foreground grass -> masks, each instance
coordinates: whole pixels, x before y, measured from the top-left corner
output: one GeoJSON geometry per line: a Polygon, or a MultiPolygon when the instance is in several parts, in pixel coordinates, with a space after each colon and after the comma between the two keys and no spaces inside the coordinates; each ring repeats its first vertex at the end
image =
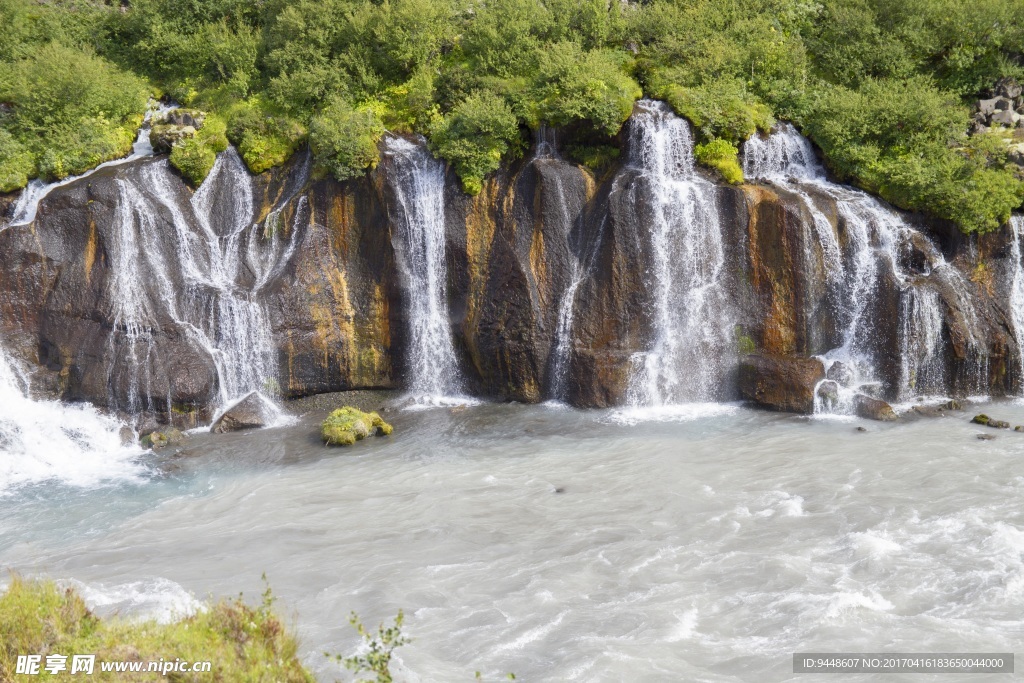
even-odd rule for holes
{"type": "Polygon", "coordinates": [[[0,596],[0,681],[33,680],[41,676],[15,676],[18,655],[35,654],[43,655],[56,654],[68,656],[68,669],[53,676],[42,671],[42,677],[59,680],[81,680],[82,674],[69,675],[72,654],[96,654],[95,673],[87,679],[98,681],[149,681],[302,682],[314,682],[314,677],[302,665],[297,656],[297,643],[271,609],[273,600],[268,589],[260,606],[251,607],[240,598],[220,601],[203,612],[171,624],[129,621],[117,618],[101,619],[92,614],[75,590],[61,588],[49,581],[28,581],[15,577],[6,593],[0,596]],[[210,661],[213,669],[206,673],[173,673],[165,677],[158,673],[113,673],[100,671],[100,663],[106,661],[172,661],[176,658],[190,662],[210,661]]]}

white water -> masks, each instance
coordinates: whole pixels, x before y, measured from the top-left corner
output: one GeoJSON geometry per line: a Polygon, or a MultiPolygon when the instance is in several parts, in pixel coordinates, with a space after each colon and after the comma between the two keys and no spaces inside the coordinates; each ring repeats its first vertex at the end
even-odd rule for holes
{"type": "Polygon", "coordinates": [[[1024,268],[1021,241],[1024,236],[1024,215],[1012,215],[1010,221],[1013,237],[1011,244],[1012,274],[1009,302],[1010,308],[1010,315],[1013,325],[1013,330],[1019,353],[1019,369],[1024,379],[1024,268]]]}
{"type": "Polygon", "coordinates": [[[126,157],[105,162],[79,176],[70,176],[58,181],[48,183],[35,178],[25,187],[14,206],[9,227],[24,225],[32,222],[35,218],[39,204],[49,193],[56,189],[87,177],[102,169],[120,165],[153,155],[153,150],[150,140],[150,127],[149,123],[153,116],[159,116],[177,107],[177,105],[160,104],[156,105],[151,100],[150,107],[144,115],[143,124],[140,128],[131,153],[126,157]]]}
{"type": "Polygon", "coordinates": [[[385,151],[394,161],[394,171],[389,174],[397,204],[392,226],[393,244],[406,299],[406,317],[408,325],[408,392],[417,404],[440,405],[465,402],[459,366],[455,351],[447,302],[447,269],[445,257],[444,164],[430,154],[424,145],[393,136],[385,141],[385,151]]]}
{"type": "Polygon", "coordinates": [[[768,137],[755,136],[744,144],[744,170],[748,179],[771,182],[799,195],[811,215],[817,244],[804,239],[808,261],[813,263],[815,246],[822,252],[824,271],[836,293],[836,313],[843,339],[839,347],[822,354],[827,367],[838,360],[854,373],[850,388],[841,388],[841,399],[835,407],[817,403],[818,410],[852,411],[852,393],[880,384],[879,360],[873,346],[880,331],[875,325],[877,314],[872,307],[878,295],[883,269],[893,272],[900,295],[900,374],[897,399],[902,401],[941,393],[947,382],[940,353],[942,349],[942,302],[935,285],[941,284],[956,297],[956,308],[963,316],[957,323],[967,332],[975,380],[980,390],[987,367],[969,288],[961,275],[947,263],[938,248],[911,226],[901,216],[867,193],[829,181],[809,142],[786,123],[768,137]],[[835,229],[816,204],[808,188],[833,199],[846,231],[845,254],[835,229]],[[905,271],[899,256],[899,250],[912,243],[924,252],[927,271],[919,276],[905,271]]]}
{"type": "MultiPolygon", "coordinates": [[[[462,411],[396,412],[392,437],[360,442],[359,450],[339,458],[316,443],[318,413],[292,428],[196,437],[186,453],[147,485],[64,494],[52,489],[6,498],[0,509],[0,563],[23,574],[79,581],[93,605],[144,614],[190,609],[189,595],[259,599],[266,571],[280,613],[298,630],[301,656],[322,681],[351,680],[321,652],[353,653],[358,640],[346,617],[354,609],[371,628],[404,610],[410,643],[397,651],[405,681],[470,681],[477,669],[491,682],[511,671],[522,681],[704,681],[710,683],[792,680],[792,651],[1014,651],[1024,637],[1024,479],[1018,470],[1024,443],[1011,432],[983,442],[968,413],[893,425],[817,421],[738,408],[714,420],[652,424],[630,429],[607,421],[605,411],[552,410],[537,406],[483,405],[462,411]]],[[[1002,402],[976,408],[999,419],[1021,421],[1020,407],[1002,402]]],[[[867,674],[842,677],[859,683],[878,679],[867,674]]],[[[969,680],[1009,682],[1010,675],[969,680]]],[[[950,675],[912,680],[959,680],[950,675]]]]}
{"type": "MultiPolygon", "coordinates": [[[[267,312],[257,294],[293,255],[303,220],[310,219],[306,198],[297,200],[294,221],[287,238],[283,238],[279,205],[264,223],[255,222],[252,180],[237,153],[231,149],[219,156],[211,172],[187,206],[174,191],[178,184],[164,160],[144,167],[137,177],[117,178],[120,195],[113,252],[116,266],[110,283],[115,322],[125,329],[126,349],[119,362],[128,362],[133,372],[131,411],[151,408],[137,399],[150,393],[150,366],[168,359],[154,358],[152,331],[164,316],[172,320],[196,347],[206,352],[215,364],[218,380],[217,406],[222,410],[254,390],[269,400],[277,393],[277,353],[267,312]],[[171,234],[156,219],[161,210],[170,216],[173,227],[171,234]],[[156,281],[156,288],[144,285],[156,281]]],[[[300,175],[299,187],[308,173],[308,166],[300,175]]]]}
{"type": "Polygon", "coordinates": [[[123,447],[119,433],[121,425],[114,420],[103,416],[89,405],[69,405],[54,401],[34,400],[29,398],[29,380],[0,347],[0,446],[0,497],[8,495],[17,487],[44,482],[58,482],[66,486],[91,487],[110,482],[140,481],[146,470],[137,462],[141,451],[136,447],[123,447]]]}
{"type": "Polygon", "coordinates": [[[664,103],[644,100],[630,122],[630,165],[639,171],[638,210],[650,209],[650,262],[636,267],[647,266],[652,290],[653,341],[649,351],[633,355],[627,405],[654,407],[718,399],[726,372],[735,355],[731,347],[732,321],[724,282],[725,254],[714,185],[698,176],[694,170],[693,142],[688,122],[674,115],[664,103]]]}

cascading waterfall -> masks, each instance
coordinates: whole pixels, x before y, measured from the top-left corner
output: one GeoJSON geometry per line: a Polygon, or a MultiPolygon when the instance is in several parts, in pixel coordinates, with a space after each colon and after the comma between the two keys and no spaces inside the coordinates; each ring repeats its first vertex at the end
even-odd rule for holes
{"type": "Polygon", "coordinates": [[[1014,337],[1017,344],[1019,357],[1019,367],[1022,379],[1018,393],[1024,392],[1024,263],[1022,263],[1022,251],[1021,242],[1024,235],[1024,215],[1011,215],[1010,222],[1012,231],[1011,254],[1012,263],[1009,302],[1011,319],[1013,324],[1014,337]]]}
{"type": "Polygon", "coordinates": [[[755,136],[744,144],[744,170],[748,179],[774,183],[799,196],[812,215],[817,242],[825,261],[825,269],[837,291],[836,316],[841,331],[842,345],[822,355],[827,367],[840,361],[852,375],[848,388],[840,390],[840,400],[834,406],[819,405],[820,410],[850,412],[853,393],[859,390],[871,393],[880,383],[880,372],[872,345],[878,333],[871,308],[884,267],[894,275],[900,298],[900,385],[897,389],[899,400],[942,392],[946,380],[941,356],[943,320],[940,297],[935,288],[938,284],[956,297],[956,310],[961,311],[974,363],[975,384],[980,385],[987,368],[971,297],[962,276],[946,262],[939,249],[900,216],[867,193],[829,181],[809,142],[788,124],[783,124],[768,137],[755,136]],[[815,204],[808,187],[833,199],[846,230],[845,255],[833,226],[815,204]],[[916,275],[907,271],[900,262],[899,251],[910,244],[924,251],[927,272],[916,275]]]}
{"type": "Polygon", "coordinates": [[[146,470],[136,461],[141,452],[140,448],[123,446],[118,422],[97,412],[91,405],[67,405],[56,401],[34,400],[30,397],[27,376],[20,371],[4,350],[0,347],[0,402],[4,407],[0,415],[0,495],[8,494],[16,487],[44,481],[55,481],[74,486],[93,486],[102,482],[139,480],[146,470]]]}
{"type": "MultiPolygon", "coordinates": [[[[280,237],[280,206],[271,215],[274,222],[254,223],[251,179],[236,151],[230,149],[219,156],[211,172],[188,205],[183,206],[174,193],[175,182],[165,160],[140,169],[138,180],[131,177],[118,179],[120,198],[115,226],[114,260],[117,265],[110,283],[115,323],[125,331],[126,352],[119,361],[129,364],[133,373],[128,410],[151,409],[136,398],[150,393],[148,381],[153,352],[152,333],[161,314],[171,318],[196,346],[208,352],[217,371],[220,410],[255,390],[266,398],[268,409],[276,411],[268,397],[276,393],[278,372],[275,349],[267,311],[255,295],[292,258],[302,220],[310,214],[305,197],[296,202],[294,223],[287,241],[280,237]],[[171,216],[174,232],[167,236],[153,218],[161,207],[171,216]],[[142,285],[148,279],[158,284],[151,291],[142,285]],[[157,292],[158,300],[152,300],[149,291],[157,292]],[[139,268],[145,266],[147,278],[143,278],[139,268]]],[[[296,186],[302,186],[309,169],[305,167],[296,186]]],[[[294,198],[297,188],[284,202],[294,198]]]]}
{"type": "Polygon", "coordinates": [[[385,144],[386,153],[394,160],[394,171],[391,175],[397,206],[397,219],[393,224],[393,243],[407,302],[409,391],[417,403],[445,403],[447,399],[460,396],[463,390],[451,329],[446,293],[447,271],[445,258],[444,165],[432,156],[425,146],[399,137],[389,137],[385,144]]]}
{"type": "Polygon", "coordinates": [[[714,185],[695,174],[693,143],[688,122],[674,115],[665,104],[644,99],[630,123],[630,165],[638,171],[639,200],[648,204],[652,217],[650,229],[653,342],[649,351],[634,354],[626,402],[633,407],[652,407],[716,400],[735,354],[732,348],[733,320],[724,281],[726,259],[714,185]]]}

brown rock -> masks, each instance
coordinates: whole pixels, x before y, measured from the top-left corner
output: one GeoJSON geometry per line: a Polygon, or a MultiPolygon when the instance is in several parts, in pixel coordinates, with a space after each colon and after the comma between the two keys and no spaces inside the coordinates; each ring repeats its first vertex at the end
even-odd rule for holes
{"type": "Polygon", "coordinates": [[[263,427],[270,421],[273,411],[267,400],[257,392],[251,392],[224,412],[211,427],[211,433],[222,433],[247,429],[263,427]]]}
{"type": "Polygon", "coordinates": [[[896,421],[898,417],[890,405],[885,401],[860,394],[854,398],[854,408],[857,415],[862,418],[880,421],[896,421]]]}
{"type": "Polygon", "coordinates": [[[739,369],[739,388],[741,396],[759,406],[773,410],[806,414],[813,414],[815,386],[825,377],[823,364],[818,359],[793,356],[754,354],[742,359],[739,369]]]}

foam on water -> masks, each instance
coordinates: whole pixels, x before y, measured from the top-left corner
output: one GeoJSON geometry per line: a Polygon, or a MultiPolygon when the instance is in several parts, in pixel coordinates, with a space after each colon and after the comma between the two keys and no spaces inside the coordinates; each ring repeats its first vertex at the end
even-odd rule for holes
{"type": "Polygon", "coordinates": [[[177,583],[166,578],[159,577],[119,584],[88,584],[73,580],[63,582],[78,591],[90,609],[101,615],[115,615],[140,621],[153,620],[159,623],[169,623],[192,615],[206,608],[203,603],[177,583]]]}
{"type": "Polygon", "coordinates": [[[18,372],[13,362],[0,350],[0,443],[0,496],[10,493],[21,486],[46,482],[56,482],[73,487],[90,487],[105,483],[142,481],[147,470],[139,461],[142,449],[122,446],[119,422],[101,415],[90,405],[70,405],[55,401],[32,400],[28,395],[29,386],[26,376],[18,372]]]}

